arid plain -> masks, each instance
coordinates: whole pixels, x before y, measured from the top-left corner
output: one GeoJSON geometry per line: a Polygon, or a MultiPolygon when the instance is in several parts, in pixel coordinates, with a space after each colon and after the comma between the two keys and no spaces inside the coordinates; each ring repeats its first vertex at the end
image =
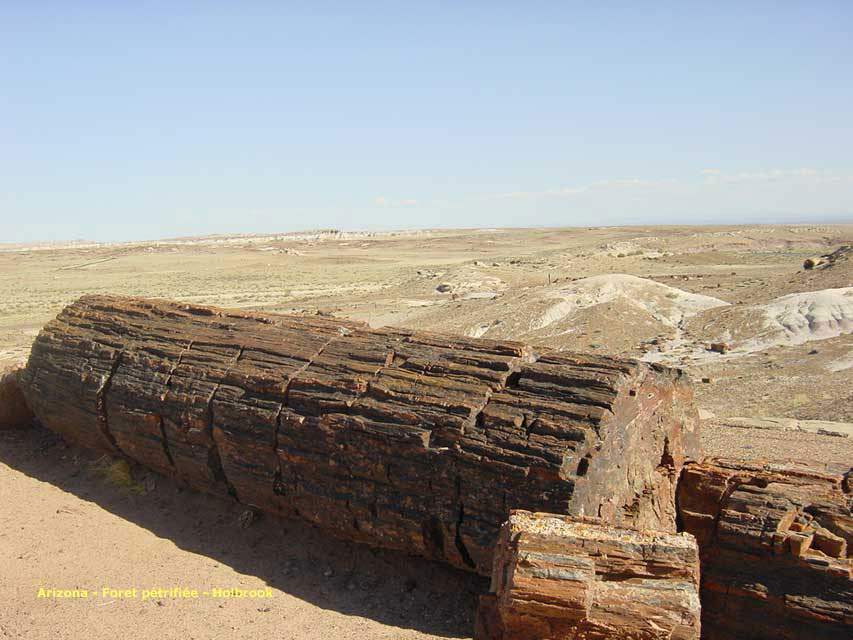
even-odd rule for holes
{"type": "MultiPolygon", "coordinates": [[[[265,311],[333,315],[383,325],[524,341],[545,349],[565,349],[635,357],[684,368],[692,377],[704,422],[704,446],[712,455],[804,461],[833,468],[853,460],[853,257],[853,225],[830,225],[447,230],[376,233],[322,231],[262,236],[221,236],[119,244],[0,245],[0,365],[25,358],[37,331],[64,306],[85,293],[115,293],[265,311]],[[810,270],[803,267],[806,258],[832,255],[810,270]]],[[[119,479],[100,461],[38,429],[0,433],[0,483],[5,488],[0,514],[0,559],[8,574],[1,587],[0,630],[4,637],[117,637],[137,623],[164,637],[247,636],[373,638],[469,637],[475,596],[486,587],[483,580],[429,563],[335,541],[301,524],[266,518],[248,523],[237,506],[183,490],[172,482],[137,469],[119,479]],[[195,600],[98,598],[71,601],[37,599],[39,586],[60,588],[205,587],[273,588],[268,600],[199,598],[195,600]]]]}

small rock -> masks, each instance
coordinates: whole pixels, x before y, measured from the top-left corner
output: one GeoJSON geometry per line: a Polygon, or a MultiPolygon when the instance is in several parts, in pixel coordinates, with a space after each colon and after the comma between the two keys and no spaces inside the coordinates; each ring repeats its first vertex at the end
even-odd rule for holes
{"type": "Polygon", "coordinates": [[[238,523],[241,528],[245,529],[249,527],[256,521],[260,518],[260,512],[253,508],[249,508],[242,512],[238,519],[238,523]]]}
{"type": "Polygon", "coordinates": [[[845,539],[836,535],[824,528],[818,528],[814,534],[813,547],[829,556],[836,558],[846,558],[847,552],[847,543],[845,539]]]}
{"type": "Polygon", "coordinates": [[[711,343],[708,348],[710,351],[715,352],[722,354],[727,353],[730,349],[729,344],[722,342],[717,342],[715,343],[711,343]]]}
{"type": "Polygon", "coordinates": [[[440,293],[444,293],[449,292],[452,290],[452,285],[449,283],[441,283],[436,287],[436,291],[440,293]]]}
{"type": "Polygon", "coordinates": [[[327,568],[324,572],[323,575],[328,578],[334,576],[334,573],[332,569],[331,568],[327,568]]]}
{"type": "Polygon", "coordinates": [[[796,557],[802,557],[809,548],[810,548],[814,538],[814,534],[810,533],[792,533],[789,537],[789,543],[792,555],[796,557]]]}

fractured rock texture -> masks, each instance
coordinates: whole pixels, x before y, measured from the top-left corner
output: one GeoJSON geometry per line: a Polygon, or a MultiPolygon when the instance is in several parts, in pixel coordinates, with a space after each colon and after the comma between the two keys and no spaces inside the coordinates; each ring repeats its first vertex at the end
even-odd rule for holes
{"type": "Polygon", "coordinates": [[[512,508],[601,516],[610,522],[675,531],[674,490],[684,458],[697,455],[697,418],[689,386],[677,371],[635,362],[571,353],[537,353],[520,344],[387,329],[372,330],[361,324],[316,317],[254,314],[134,298],[91,296],[70,305],[39,333],[21,382],[34,413],[45,426],[88,447],[121,454],[200,489],[227,495],[266,511],[296,515],[347,538],[423,555],[489,574],[496,533],[512,508]]]}
{"type": "Polygon", "coordinates": [[[700,546],[702,569],[703,636],[713,640],[731,640],[743,638],[785,640],[803,638],[821,640],[853,638],[853,523],[850,475],[823,473],[796,465],[776,465],[720,460],[686,466],[678,490],[679,513],[684,530],[695,535],[700,546]]]}
{"type": "Polygon", "coordinates": [[[490,593],[482,597],[478,611],[475,635],[476,640],[644,639],[677,640],[698,639],[700,635],[699,568],[698,548],[692,536],[612,527],[596,519],[579,519],[551,514],[514,511],[501,531],[496,548],[490,593]]]}

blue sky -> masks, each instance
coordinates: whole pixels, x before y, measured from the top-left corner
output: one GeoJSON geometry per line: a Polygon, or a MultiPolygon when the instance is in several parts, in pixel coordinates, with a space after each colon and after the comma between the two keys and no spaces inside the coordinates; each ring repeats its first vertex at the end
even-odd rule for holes
{"type": "Polygon", "coordinates": [[[323,227],[354,229],[455,226],[465,227],[853,220],[853,2],[588,3],[490,2],[377,3],[195,2],[78,2],[0,2],[0,241],[127,240],[210,233],[271,232],[323,227]]]}

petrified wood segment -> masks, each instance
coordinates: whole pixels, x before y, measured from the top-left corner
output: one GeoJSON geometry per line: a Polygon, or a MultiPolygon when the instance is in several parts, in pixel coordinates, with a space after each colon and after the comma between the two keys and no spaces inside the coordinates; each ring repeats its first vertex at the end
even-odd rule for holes
{"type": "Polygon", "coordinates": [[[697,419],[690,388],[678,372],[633,362],[569,353],[536,354],[525,345],[397,330],[372,330],[361,324],[315,317],[254,314],[133,298],[85,297],[64,310],[36,339],[22,383],[36,415],[50,429],[90,447],[118,453],[210,492],[227,494],[266,511],[298,515],[349,538],[425,555],[488,574],[495,535],[512,507],[601,516],[610,521],[674,531],[674,486],[685,455],[695,456],[697,419]]]}
{"type": "Polygon", "coordinates": [[[703,636],[713,640],[744,638],[783,640],[801,638],[824,640],[853,637],[853,559],[849,558],[853,539],[853,500],[848,476],[819,472],[797,465],[775,465],[716,460],[703,464],[686,465],[678,490],[679,512],[685,530],[694,534],[700,545],[702,569],[703,636]]]}
{"type": "Polygon", "coordinates": [[[579,519],[551,514],[514,511],[500,532],[494,556],[491,592],[480,599],[475,634],[476,640],[642,639],[681,640],[698,639],[700,635],[699,562],[696,541],[688,534],[668,534],[613,527],[602,524],[599,519],[579,519]]]}
{"type": "Polygon", "coordinates": [[[31,425],[34,417],[26,402],[19,383],[19,378],[23,368],[21,363],[0,368],[0,430],[22,428],[31,425]]]}

